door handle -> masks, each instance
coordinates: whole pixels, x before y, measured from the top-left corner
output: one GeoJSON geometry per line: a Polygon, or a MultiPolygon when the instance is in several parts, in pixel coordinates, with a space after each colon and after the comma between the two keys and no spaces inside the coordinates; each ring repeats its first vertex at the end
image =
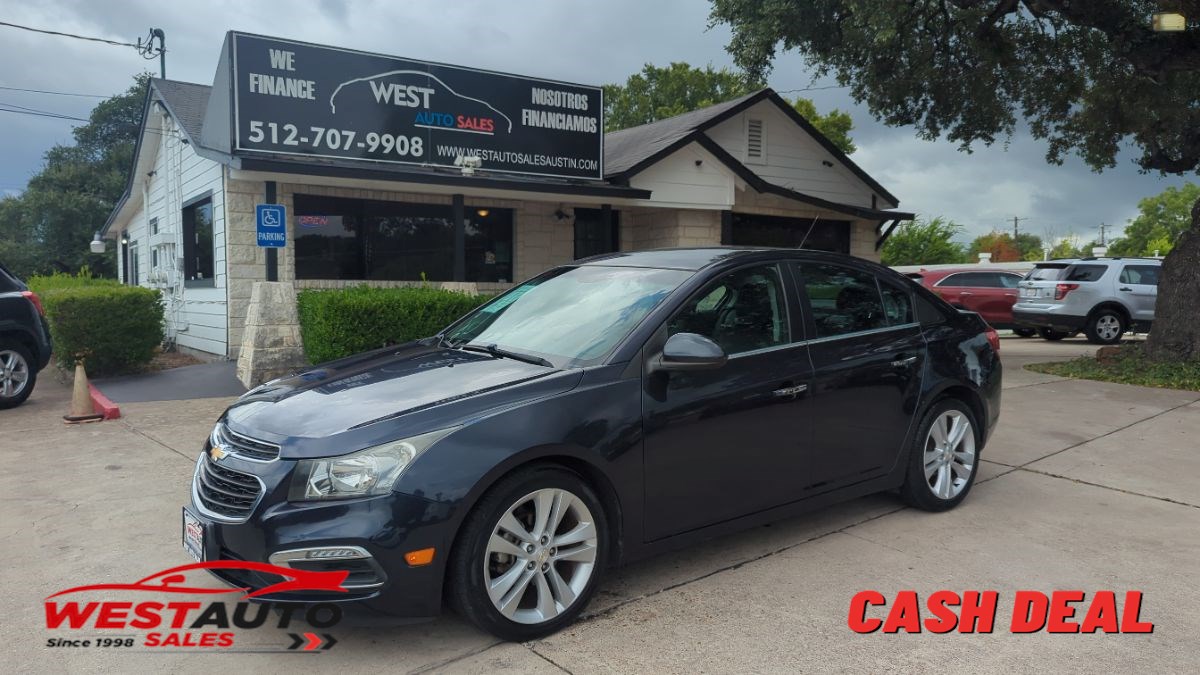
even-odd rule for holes
{"type": "Polygon", "coordinates": [[[961,292],[963,293],[959,293],[960,297],[969,297],[973,296],[973,293],[967,292],[961,292]]]}
{"type": "Polygon", "coordinates": [[[891,366],[898,368],[907,367],[913,365],[917,360],[916,356],[909,357],[898,359],[891,362],[891,366]]]}
{"type": "Polygon", "coordinates": [[[794,397],[807,391],[808,385],[805,384],[798,385],[777,389],[772,392],[774,396],[782,398],[794,397]]]}
{"type": "Polygon", "coordinates": [[[1132,290],[1131,288],[1127,287],[1121,287],[1117,290],[1127,292],[1131,292],[1132,290]]]}

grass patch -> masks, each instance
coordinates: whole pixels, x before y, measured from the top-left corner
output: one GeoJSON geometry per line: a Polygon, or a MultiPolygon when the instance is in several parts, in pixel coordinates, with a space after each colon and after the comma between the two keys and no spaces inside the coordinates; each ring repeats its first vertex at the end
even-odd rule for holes
{"type": "Polygon", "coordinates": [[[1024,367],[1031,371],[1065,377],[1095,380],[1152,387],[1200,391],[1200,360],[1172,363],[1152,361],[1144,355],[1142,343],[1125,344],[1101,361],[1093,357],[1080,357],[1070,361],[1028,364],[1024,367]]]}

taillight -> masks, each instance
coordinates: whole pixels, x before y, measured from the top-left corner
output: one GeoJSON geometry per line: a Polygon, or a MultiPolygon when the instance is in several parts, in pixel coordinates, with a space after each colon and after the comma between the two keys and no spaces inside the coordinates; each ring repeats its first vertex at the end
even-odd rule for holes
{"type": "Polygon", "coordinates": [[[45,312],[42,304],[37,294],[31,291],[24,291],[21,293],[24,297],[28,298],[42,316],[45,316],[45,312]]]}
{"type": "Polygon", "coordinates": [[[1062,300],[1070,292],[1078,288],[1080,284],[1074,283],[1060,283],[1056,285],[1054,299],[1057,300],[1062,300]]]}
{"type": "Polygon", "coordinates": [[[1000,340],[997,331],[989,325],[985,331],[986,338],[993,349],[997,354],[1000,350],[1000,340]]]}

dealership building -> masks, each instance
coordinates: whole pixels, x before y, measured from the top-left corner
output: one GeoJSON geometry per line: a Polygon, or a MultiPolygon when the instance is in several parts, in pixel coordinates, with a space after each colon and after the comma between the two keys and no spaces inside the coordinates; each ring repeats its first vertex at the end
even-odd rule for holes
{"type": "Polygon", "coordinates": [[[101,233],[118,245],[122,280],[163,290],[169,339],[184,349],[237,358],[254,284],[265,280],[291,282],[296,290],[354,285],[397,286],[422,283],[473,291],[496,291],[576,258],[614,251],[720,244],[815,248],[878,260],[879,247],[894,226],[913,215],[898,211],[899,201],[823,136],[771,89],[643,126],[603,134],[602,95],[598,88],[410,60],[232,32],[226,38],[212,86],[159,79],[150,81],[140,135],[126,190],[101,233]],[[261,204],[283,205],[283,221],[257,213],[261,204]]]}

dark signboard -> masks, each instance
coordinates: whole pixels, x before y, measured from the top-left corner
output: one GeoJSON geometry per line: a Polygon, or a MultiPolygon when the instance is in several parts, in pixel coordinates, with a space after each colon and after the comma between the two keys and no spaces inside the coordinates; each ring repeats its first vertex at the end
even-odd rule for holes
{"type": "Polygon", "coordinates": [[[597,88],[353,51],[233,32],[234,146],[236,150],[417,165],[456,166],[477,157],[480,170],[572,178],[602,179],[602,92],[597,88]]]}

